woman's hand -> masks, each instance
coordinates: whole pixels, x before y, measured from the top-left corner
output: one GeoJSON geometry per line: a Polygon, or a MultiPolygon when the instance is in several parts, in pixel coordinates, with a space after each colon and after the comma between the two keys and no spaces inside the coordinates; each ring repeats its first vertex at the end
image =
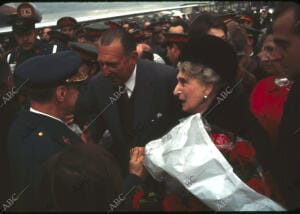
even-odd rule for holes
{"type": "Polygon", "coordinates": [[[142,179],[145,179],[147,172],[144,166],[144,147],[135,147],[130,150],[130,154],[129,169],[129,173],[134,174],[138,176],[142,179]]]}

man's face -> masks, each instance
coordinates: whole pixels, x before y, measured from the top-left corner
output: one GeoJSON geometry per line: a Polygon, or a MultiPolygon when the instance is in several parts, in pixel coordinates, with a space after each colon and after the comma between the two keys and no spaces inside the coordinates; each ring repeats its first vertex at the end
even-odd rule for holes
{"type": "Polygon", "coordinates": [[[260,13],[260,15],[262,18],[266,18],[267,16],[267,12],[268,11],[264,10],[260,13]]]}
{"type": "Polygon", "coordinates": [[[167,53],[167,57],[172,64],[175,64],[178,60],[180,53],[180,51],[176,44],[173,43],[172,45],[166,47],[167,53]]]}
{"type": "Polygon", "coordinates": [[[273,35],[271,34],[269,35],[268,35],[263,44],[261,50],[258,55],[259,59],[260,58],[262,66],[265,70],[271,74],[276,76],[277,77],[285,77],[286,75],[286,69],[283,68],[281,62],[281,58],[282,58],[278,49],[273,40],[273,35]]]}
{"type": "Polygon", "coordinates": [[[31,50],[33,47],[35,43],[36,39],[36,37],[34,29],[27,31],[23,33],[14,33],[14,36],[17,43],[20,48],[24,50],[31,50]]]}
{"type": "Polygon", "coordinates": [[[104,76],[110,79],[112,83],[113,86],[116,86],[124,84],[129,78],[132,73],[134,69],[134,67],[137,61],[137,52],[133,51],[127,55],[124,54],[123,48],[119,40],[114,40],[111,44],[106,46],[100,45],[99,46],[98,56],[97,60],[99,63],[104,76]]]}
{"type": "Polygon", "coordinates": [[[51,31],[51,28],[44,28],[42,34],[42,39],[49,41],[50,39],[50,37],[48,33],[49,32],[51,31]]]}
{"type": "Polygon", "coordinates": [[[275,20],[273,27],[274,37],[274,41],[278,48],[282,57],[281,62],[283,66],[287,68],[287,73],[290,78],[294,78],[300,76],[300,62],[299,58],[300,54],[300,35],[295,34],[294,29],[295,22],[294,17],[294,10],[288,10],[275,20]]]}
{"type": "Polygon", "coordinates": [[[61,34],[62,33],[69,36],[71,38],[73,38],[75,34],[75,29],[73,27],[67,26],[65,28],[64,26],[61,30],[61,34]]]}

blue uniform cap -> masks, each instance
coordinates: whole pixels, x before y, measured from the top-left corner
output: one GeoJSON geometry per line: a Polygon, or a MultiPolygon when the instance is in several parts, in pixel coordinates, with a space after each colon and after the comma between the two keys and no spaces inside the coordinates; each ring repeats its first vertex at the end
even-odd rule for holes
{"type": "Polygon", "coordinates": [[[47,55],[42,55],[30,58],[21,64],[17,67],[15,72],[16,78],[25,81],[27,86],[31,87],[46,88],[50,87],[54,87],[61,84],[76,83],[82,82],[87,79],[87,74],[78,71],[81,64],[81,60],[80,56],[77,52],[73,51],[64,51],[53,54],[47,55]]]}

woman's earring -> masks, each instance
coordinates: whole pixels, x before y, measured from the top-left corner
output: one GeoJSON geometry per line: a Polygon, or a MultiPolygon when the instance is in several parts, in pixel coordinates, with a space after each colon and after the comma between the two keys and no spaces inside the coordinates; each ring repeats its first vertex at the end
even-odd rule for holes
{"type": "Polygon", "coordinates": [[[205,94],[204,97],[204,99],[207,99],[208,98],[205,94]]]}

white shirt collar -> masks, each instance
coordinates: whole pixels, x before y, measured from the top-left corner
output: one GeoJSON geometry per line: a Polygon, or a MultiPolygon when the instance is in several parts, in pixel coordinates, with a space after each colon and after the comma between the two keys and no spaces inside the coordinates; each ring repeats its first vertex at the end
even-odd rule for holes
{"type": "Polygon", "coordinates": [[[55,117],[51,115],[44,113],[32,108],[31,106],[30,108],[30,112],[43,115],[51,118],[59,121],[65,124],[62,120],[55,117]]]}
{"type": "Polygon", "coordinates": [[[128,97],[130,98],[132,94],[135,87],[136,79],[136,73],[137,65],[135,65],[134,70],[129,78],[125,83],[124,85],[126,86],[128,97]]]}

